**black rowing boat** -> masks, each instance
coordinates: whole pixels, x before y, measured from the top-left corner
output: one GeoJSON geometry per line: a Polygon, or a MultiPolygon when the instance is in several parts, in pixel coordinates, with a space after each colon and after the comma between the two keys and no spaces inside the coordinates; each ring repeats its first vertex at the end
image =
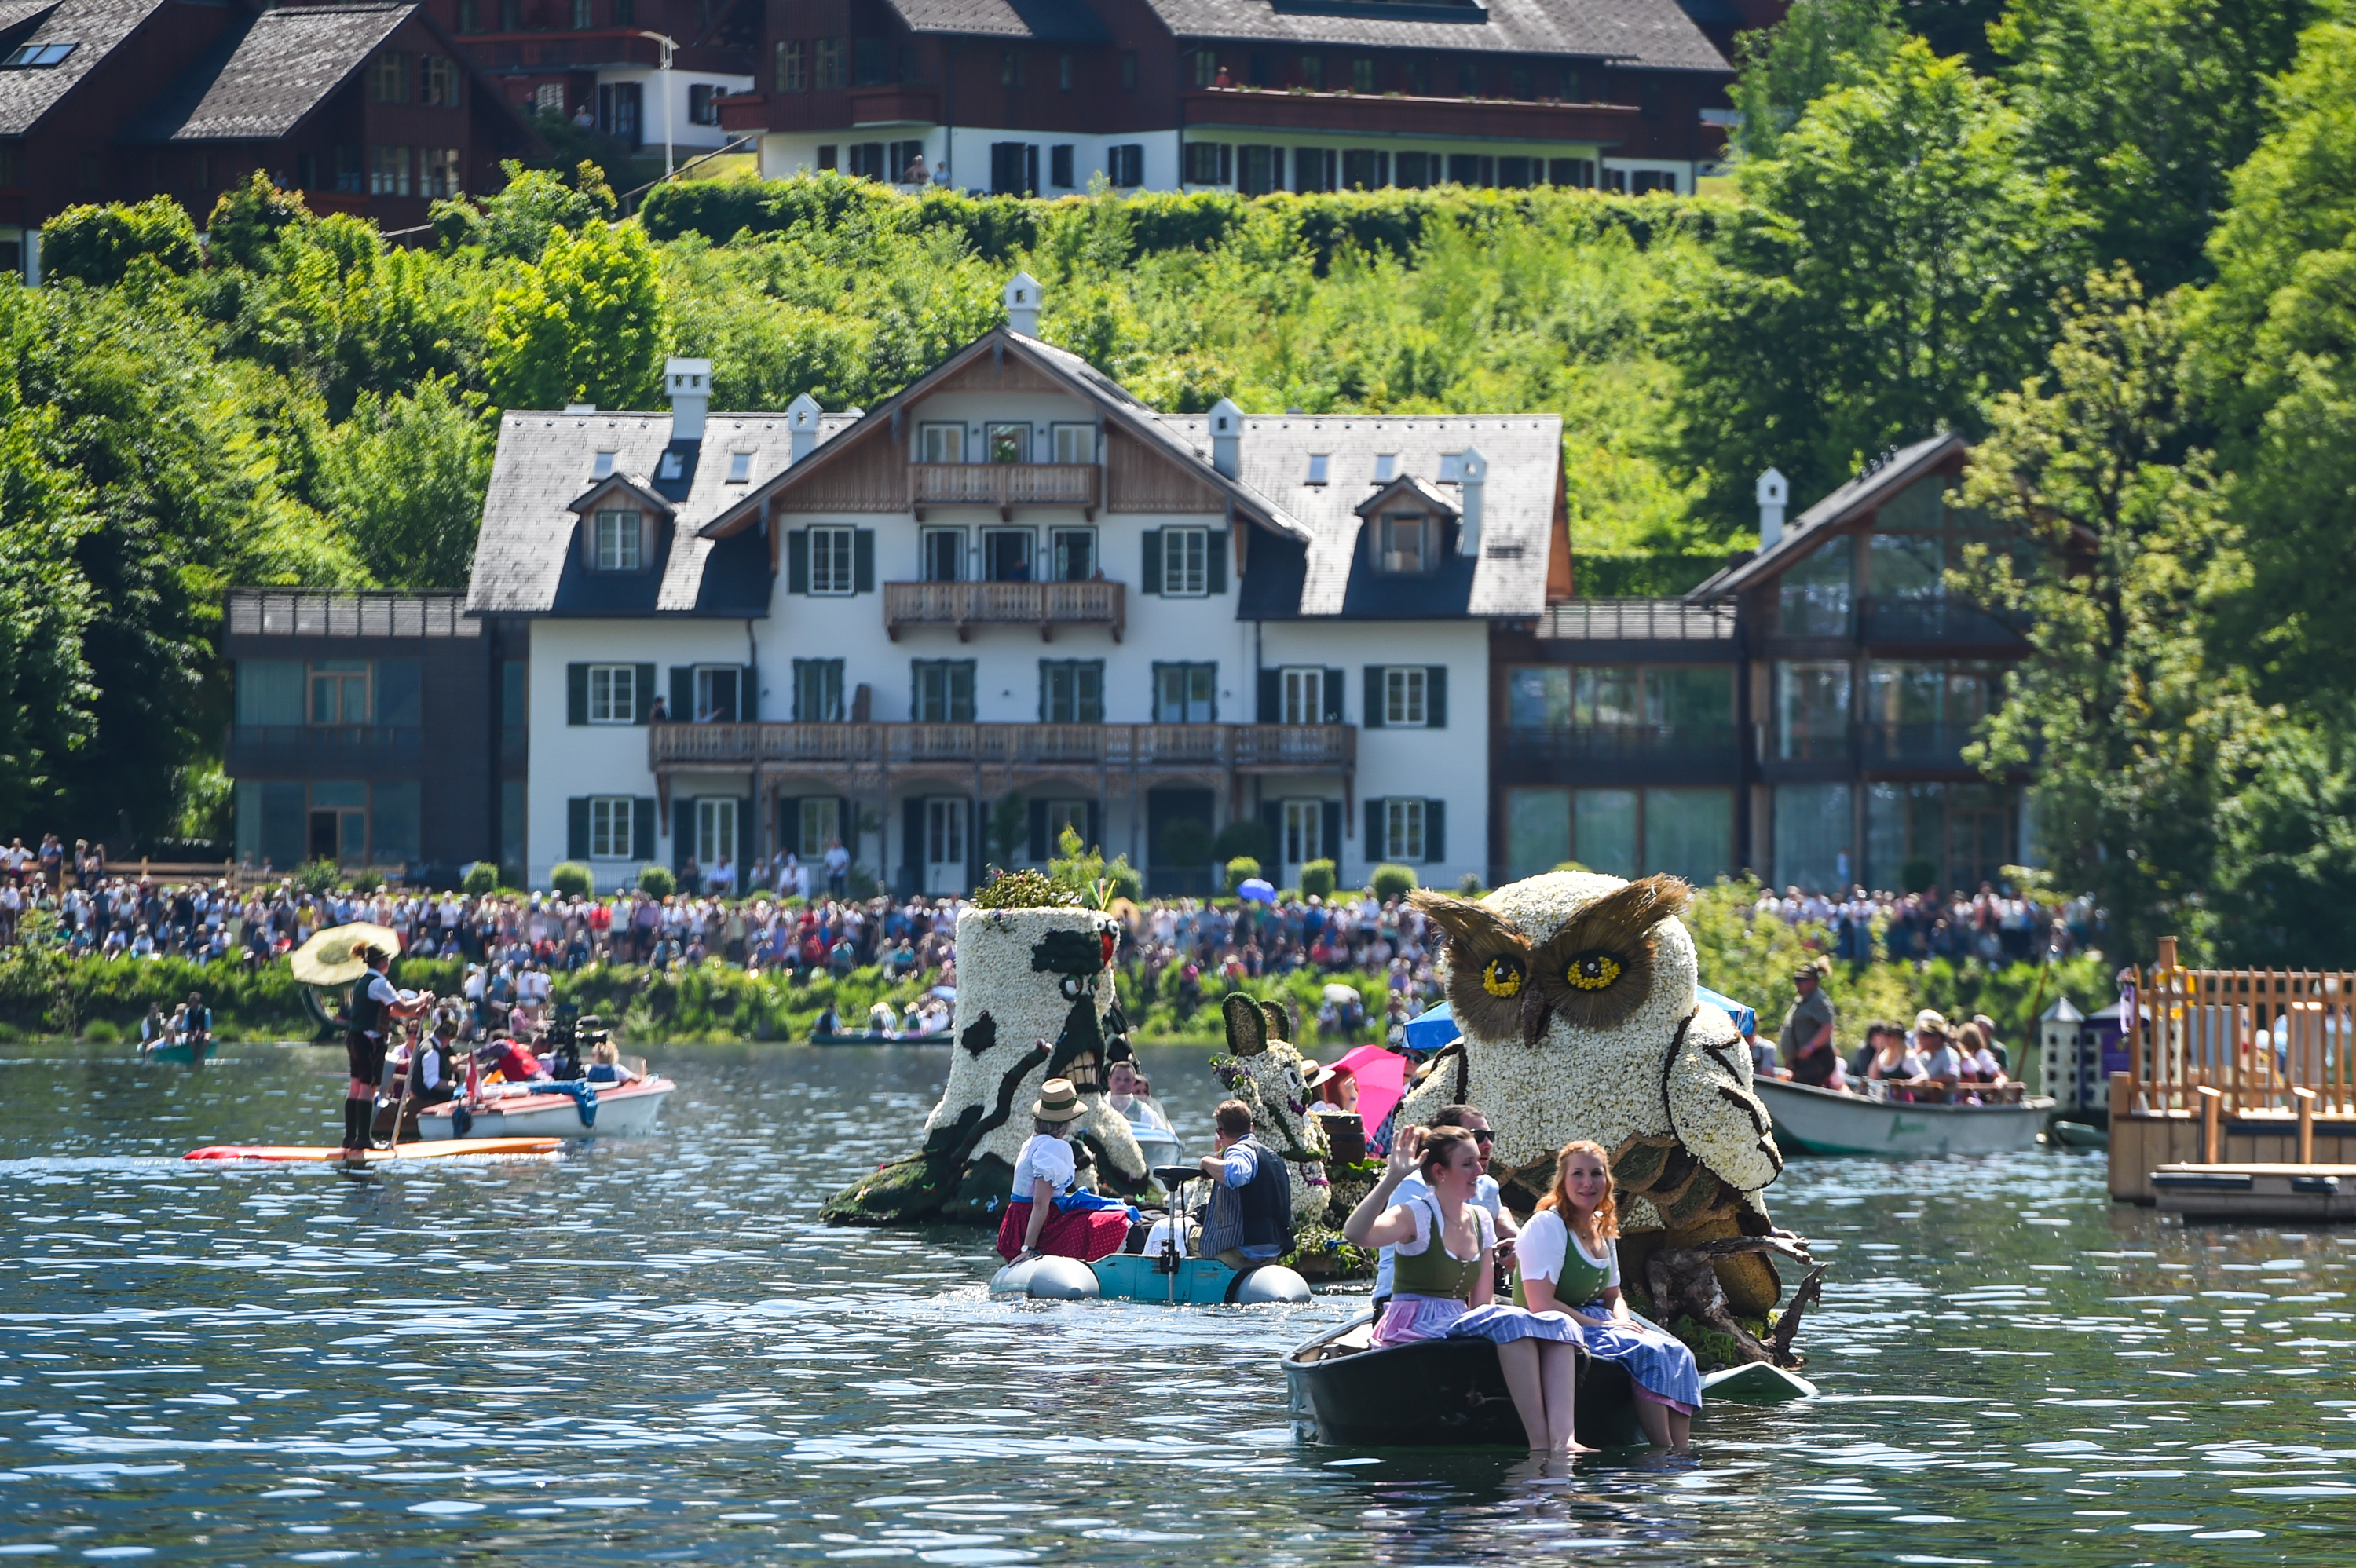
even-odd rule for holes
{"type": "MultiPolygon", "coordinates": [[[[1372,1317],[1370,1313],[1312,1339],[1284,1358],[1288,1398],[1296,1436],[1319,1445],[1361,1447],[1499,1446],[1525,1449],[1526,1438],[1491,1341],[1480,1339],[1441,1339],[1379,1349],[1371,1348],[1372,1317]]],[[[1635,1418],[1633,1392],[1625,1370],[1614,1363],[1595,1361],[1580,1347],[1574,1431],[1580,1442],[1598,1448],[1643,1443],[1635,1418]]]]}

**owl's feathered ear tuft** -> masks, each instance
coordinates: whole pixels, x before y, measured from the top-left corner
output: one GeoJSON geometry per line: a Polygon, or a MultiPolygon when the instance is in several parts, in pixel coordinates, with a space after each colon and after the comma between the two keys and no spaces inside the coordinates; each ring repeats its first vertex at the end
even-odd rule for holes
{"type": "Polygon", "coordinates": [[[1230,1054],[1240,1058],[1257,1055],[1266,1051],[1269,1040],[1267,1018],[1251,997],[1241,992],[1231,992],[1223,1000],[1222,1008],[1230,1054]]]}
{"type": "Polygon", "coordinates": [[[1477,901],[1420,889],[1409,893],[1409,902],[1439,925],[1452,943],[1467,944],[1523,941],[1517,928],[1477,901]]]}
{"type": "Polygon", "coordinates": [[[1523,1040],[1526,995],[1531,976],[1529,942],[1515,925],[1478,901],[1419,890],[1410,899],[1445,933],[1448,971],[1446,988],[1452,1016],[1466,1037],[1501,1042],[1523,1040]]]}

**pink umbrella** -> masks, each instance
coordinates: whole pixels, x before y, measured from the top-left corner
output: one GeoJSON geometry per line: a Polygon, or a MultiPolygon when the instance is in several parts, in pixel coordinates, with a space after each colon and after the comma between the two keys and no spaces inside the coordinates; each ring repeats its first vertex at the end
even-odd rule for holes
{"type": "Polygon", "coordinates": [[[1408,1061],[1378,1045],[1365,1045],[1353,1050],[1330,1065],[1336,1071],[1353,1073],[1358,1087],[1358,1115],[1369,1134],[1377,1128],[1404,1094],[1408,1061]]]}

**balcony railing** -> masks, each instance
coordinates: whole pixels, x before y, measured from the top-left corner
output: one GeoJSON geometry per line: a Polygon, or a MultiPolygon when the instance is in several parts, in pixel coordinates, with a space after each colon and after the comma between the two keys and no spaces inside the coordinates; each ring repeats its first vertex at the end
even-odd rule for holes
{"type": "Polygon", "coordinates": [[[344,773],[361,776],[415,773],[422,762],[422,728],[415,726],[318,725],[239,725],[230,726],[224,743],[224,769],[233,777],[344,773]]]}
{"type": "Polygon", "coordinates": [[[1719,764],[1731,773],[1740,762],[1737,726],[1730,724],[1592,724],[1509,729],[1505,732],[1507,761],[1540,766],[1608,765],[1685,766],[1719,764]]]}
{"type": "Polygon", "coordinates": [[[1939,598],[1923,599],[1868,596],[1860,602],[1862,640],[1869,645],[2019,645],[2024,641],[2019,630],[2004,619],[1965,601],[1939,598]]]}
{"type": "Polygon", "coordinates": [[[910,498],[916,508],[929,505],[995,506],[1005,518],[1017,505],[1077,507],[1092,517],[1100,498],[1100,469],[1094,464],[922,464],[910,465],[910,498]]]}
{"type": "Polygon", "coordinates": [[[771,765],[851,769],[949,764],[1115,770],[1216,769],[1258,772],[1346,772],[1355,768],[1356,731],[1345,725],[851,722],[847,723],[753,722],[697,724],[671,723],[648,726],[649,763],[659,770],[771,765]]]}
{"type": "Polygon", "coordinates": [[[1118,644],[1125,628],[1125,585],[1113,581],[1028,582],[888,582],[883,585],[886,634],[895,641],[902,628],[911,626],[951,627],[962,642],[974,625],[1037,626],[1043,640],[1051,640],[1055,626],[1104,626],[1118,644]]]}
{"type": "Polygon", "coordinates": [[[1858,725],[1858,755],[1866,765],[1889,764],[1962,768],[1962,749],[1975,739],[1976,724],[1965,723],[1874,721],[1858,725]]]}

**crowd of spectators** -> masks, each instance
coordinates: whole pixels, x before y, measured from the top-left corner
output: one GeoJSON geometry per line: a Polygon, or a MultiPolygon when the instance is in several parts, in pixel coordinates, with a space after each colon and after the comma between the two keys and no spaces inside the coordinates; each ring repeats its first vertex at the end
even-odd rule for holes
{"type": "Polygon", "coordinates": [[[1983,882],[1976,893],[1936,890],[1901,894],[1853,886],[1846,898],[1829,897],[1818,890],[1788,886],[1780,896],[1771,888],[1762,891],[1754,908],[1755,917],[1782,919],[1786,924],[1820,923],[1832,933],[1831,956],[1859,965],[1869,962],[1976,958],[1990,964],[2070,957],[2086,949],[2094,935],[2096,916],[2091,901],[2082,896],[2057,902],[2042,901],[1983,882]]]}

